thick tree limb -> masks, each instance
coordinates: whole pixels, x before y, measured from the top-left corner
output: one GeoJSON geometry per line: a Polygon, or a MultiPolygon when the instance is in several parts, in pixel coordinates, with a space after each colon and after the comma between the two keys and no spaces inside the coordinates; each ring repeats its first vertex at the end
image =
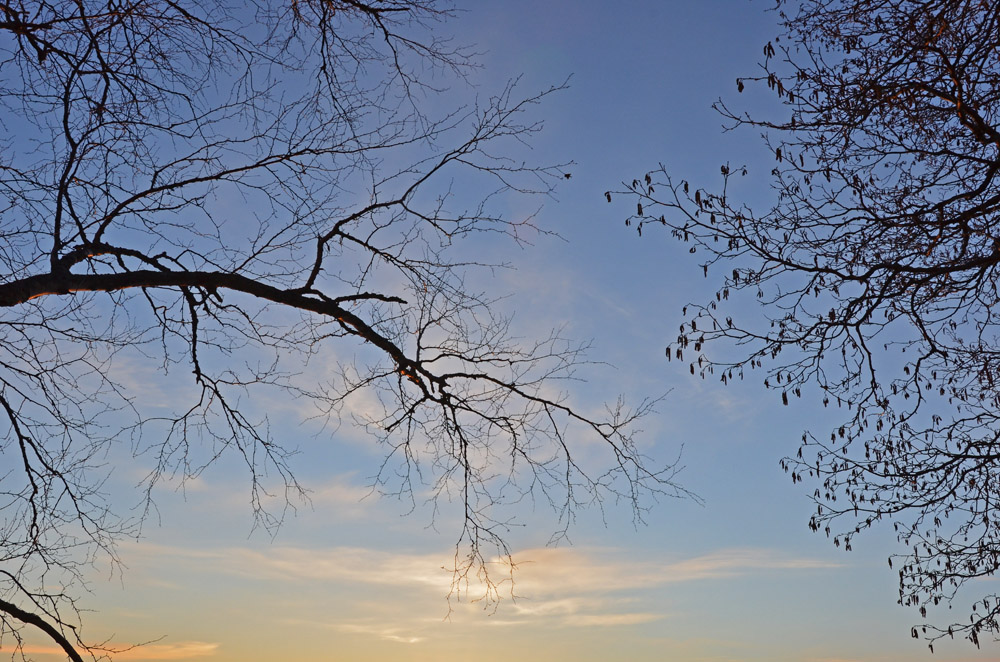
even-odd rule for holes
{"type": "Polygon", "coordinates": [[[73,662],[83,662],[83,659],[72,644],[60,631],[38,615],[20,608],[12,603],[0,599],[0,611],[1,611],[22,622],[36,627],[41,630],[60,646],[73,662]]]}

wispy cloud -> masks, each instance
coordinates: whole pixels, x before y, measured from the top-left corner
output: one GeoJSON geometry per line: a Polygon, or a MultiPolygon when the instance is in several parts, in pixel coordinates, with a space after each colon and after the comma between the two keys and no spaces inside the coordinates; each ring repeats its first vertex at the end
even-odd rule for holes
{"type": "Polygon", "coordinates": [[[660,562],[648,561],[622,560],[620,554],[604,553],[567,548],[527,550],[519,554],[516,575],[519,595],[535,593],[550,595],[560,591],[568,591],[574,593],[611,592],[674,583],[724,578],[764,571],[817,569],[838,567],[838,564],[813,559],[788,557],[774,550],[755,548],[729,549],[687,559],[660,562]]]}
{"type": "MultiPolygon", "coordinates": [[[[462,621],[464,628],[490,627],[607,628],[641,625],[670,617],[665,610],[650,610],[643,592],[670,584],[728,579],[763,572],[820,570],[839,566],[830,562],[784,555],[776,550],[756,548],[728,549],[685,559],[637,560],[618,549],[545,548],[519,551],[510,585],[511,569],[501,558],[492,561],[494,580],[503,580],[503,593],[512,598],[491,618],[482,618],[483,603],[452,600],[449,619],[462,621]]],[[[452,557],[445,554],[411,554],[350,547],[311,549],[286,546],[261,549],[239,548],[196,550],[145,545],[145,552],[163,560],[195,565],[203,570],[287,586],[296,584],[307,589],[340,585],[365,586],[366,607],[353,613],[329,613],[329,618],[289,621],[298,625],[369,636],[403,644],[414,644],[444,636],[456,636],[454,630],[438,628],[446,614],[442,598],[453,586],[452,557]],[[409,606],[403,611],[397,606],[403,603],[409,606]]],[[[486,589],[474,578],[462,589],[463,596],[481,595],[486,589]]]]}
{"type": "MultiPolygon", "coordinates": [[[[524,550],[515,554],[513,574],[518,595],[574,595],[613,592],[672,583],[710,580],[778,570],[811,570],[837,568],[840,564],[818,559],[790,557],[772,549],[758,548],[728,549],[685,559],[661,561],[627,559],[618,549],[542,548],[524,550]]],[[[213,563],[223,572],[266,579],[323,582],[347,581],[356,583],[433,587],[446,590],[451,585],[453,556],[446,554],[417,554],[381,551],[358,547],[309,548],[286,546],[263,548],[188,549],[141,543],[138,547],[139,554],[174,560],[194,559],[200,564],[213,563]]],[[[499,579],[511,575],[507,560],[496,558],[491,563],[499,579]]]]}
{"type": "MultiPolygon", "coordinates": [[[[218,643],[190,641],[167,644],[149,644],[132,647],[110,643],[102,645],[102,649],[120,651],[113,654],[115,660],[129,660],[133,661],[154,660],[179,660],[210,656],[214,655],[219,647],[218,643]]],[[[59,656],[65,659],[65,654],[62,649],[55,646],[33,645],[24,645],[23,652],[28,655],[50,655],[59,656]]]]}
{"type": "Polygon", "coordinates": [[[314,508],[320,508],[327,509],[335,506],[338,515],[359,516],[377,499],[378,495],[371,487],[354,482],[356,477],[353,473],[337,475],[326,481],[324,485],[310,491],[308,497],[314,508]]]}
{"type": "Polygon", "coordinates": [[[327,630],[372,637],[386,641],[409,645],[416,644],[426,641],[428,637],[422,632],[426,624],[411,620],[409,624],[399,625],[388,625],[381,619],[362,618],[358,619],[328,621],[309,619],[287,618],[281,620],[282,625],[327,630]]]}
{"type": "Polygon", "coordinates": [[[341,623],[328,626],[332,629],[348,633],[367,634],[372,635],[384,640],[407,644],[414,644],[424,641],[424,637],[408,633],[403,628],[388,627],[380,625],[375,625],[355,623],[341,623]]]}
{"type": "Polygon", "coordinates": [[[170,644],[151,644],[130,649],[113,655],[116,660],[175,660],[209,656],[214,655],[219,647],[218,643],[192,641],[190,642],[181,642],[170,644]]]}
{"type": "Polygon", "coordinates": [[[447,559],[435,554],[416,555],[384,552],[362,548],[338,547],[326,549],[307,549],[291,547],[276,547],[265,551],[242,549],[230,549],[223,553],[231,572],[257,577],[268,577],[280,580],[331,581],[348,581],[362,583],[401,586],[421,585],[439,587],[448,587],[452,575],[441,562],[447,559]]]}

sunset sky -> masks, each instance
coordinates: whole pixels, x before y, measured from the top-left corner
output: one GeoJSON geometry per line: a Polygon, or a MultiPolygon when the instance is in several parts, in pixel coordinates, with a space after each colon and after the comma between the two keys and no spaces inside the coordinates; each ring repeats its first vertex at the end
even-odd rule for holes
{"type": "MultiPolygon", "coordinates": [[[[780,112],[766,95],[736,92],[736,77],[755,73],[764,45],[774,36],[776,19],[767,0],[496,0],[458,2],[464,12],[435,28],[480,52],[474,90],[488,96],[514,77],[525,94],[569,80],[569,87],[535,109],[546,130],[532,141],[531,158],[541,162],[572,162],[571,175],[539,212],[538,224],[560,236],[539,236],[532,246],[489,245],[490,254],[514,267],[491,276],[490,287],[515,314],[515,328],[525,338],[561,326],[565,335],[593,344],[581,381],[569,386],[573,399],[587,408],[623,395],[630,401],[665,395],[639,437],[653,464],[682,463],[681,483],[702,499],[662,499],[637,526],[628,505],[611,503],[579,514],[569,531],[570,544],[546,545],[560,524],[544,503],[525,502],[509,538],[517,565],[513,589],[503,584],[500,603],[476,602],[478,585],[449,600],[450,567],[460,523],[449,511],[373,495],[366,485],[382,459],[379,449],[349,423],[322,429],[296,401],[254,402],[268,412],[276,432],[302,449],[293,463],[313,497],[272,532],[253,525],[244,466],[226,459],[178,491],[161,490],[140,541],[122,544],[120,572],[99,562],[89,576],[91,593],[82,602],[88,638],[116,647],[152,642],[116,657],[123,660],[354,662],[609,660],[696,662],[885,662],[996,659],[996,647],[978,651],[965,641],[941,642],[934,655],[909,632],[920,616],[897,605],[897,577],[885,560],[897,548],[890,528],[857,537],[849,554],[808,529],[811,483],[793,485],[777,463],[795,452],[805,427],[822,430],[834,420],[816,399],[804,398],[787,408],[755,378],[728,386],[688,375],[686,364],[666,363],[663,348],[677,336],[681,306],[714,293],[685,246],[654,230],[639,236],[623,223],[634,203],[619,195],[608,205],[603,194],[663,164],[691,182],[716,183],[721,163],[747,164],[751,170],[739,193],[766,205],[770,155],[754,133],[726,133],[710,104],[721,96],[756,112],[780,112]]],[[[136,365],[130,379],[142,397],[170,401],[170,390],[151,366],[136,365]]],[[[142,480],[142,466],[117,467],[112,479],[125,486],[142,480]]],[[[27,648],[46,662],[65,659],[40,639],[27,648]]],[[[513,217],[533,212],[537,201],[509,210],[513,217]]],[[[498,560],[494,577],[508,571],[498,560]]],[[[443,93],[441,109],[454,103],[443,93]]]]}

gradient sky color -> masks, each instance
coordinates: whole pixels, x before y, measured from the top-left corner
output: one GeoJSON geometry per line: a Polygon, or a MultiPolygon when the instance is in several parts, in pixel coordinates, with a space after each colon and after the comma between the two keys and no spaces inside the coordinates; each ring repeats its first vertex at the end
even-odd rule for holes
{"type": "MultiPolygon", "coordinates": [[[[609,364],[590,366],[574,389],[575,400],[589,407],[623,394],[634,400],[666,393],[656,415],[645,420],[644,445],[654,462],[671,462],[683,448],[681,482],[705,501],[667,500],[651,506],[644,525],[635,526],[630,509],[614,504],[580,514],[569,532],[573,545],[545,546],[558,523],[542,504],[527,504],[510,538],[518,565],[513,592],[497,605],[447,597],[457,521],[424,506],[374,497],[365,486],[382,457],[350,424],[322,430],[294,400],[257,403],[300,446],[299,477],[313,492],[312,504],[289,514],[276,534],[253,527],[243,468],[224,461],[179,491],[162,490],[142,541],[122,545],[123,574],[95,566],[86,605],[88,636],[116,646],[152,642],[117,656],[119,660],[410,662],[468,659],[484,662],[524,660],[724,662],[883,662],[996,659],[997,649],[942,641],[934,656],[908,632],[919,616],[896,605],[896,577],[885,561],[896,545],[889,530],[858,537],[849,555],[807,529],[810,484],[793,486],[777,465],[782,456],[794,453],[804,427],[823,429],[831,414],[807,397],[789,408],[751,379],[728,387],[689,376],[685,366],[664,361],[664,348],[676,335],[682,305],[714,292],[682,245],[654,231],[641,238],[623,224],[631,203],[620,197],[607,204],[603,195],[662,163],[693,182],[715,183],[721,163],[748,164],[751,171],[739,194],[766,204],[769,153],[753,133],[725,133],[710,104],[722,95],[758,112],[779,111],[769,98],[749,91],[737,99],[735,79],[755,72],[762,48],[775,33],[775,17],[763,0],[496,0],[461,3],[461,15],[437,28],[482,52],[471,84],[486,95],[520,75],[519,89],[527,93],[570,79],[569,88],[549,98],[537,111],[547,128],[532,144],[532,158],[542,162],[574,161],[571,177],[542,209],[537,222],[562,237],[541,236],[525,250],[507,245],[484,248],[514,266],[492,277],[491,291],[509,294],[519,332],[528,337],[562,325],[568,337],[594,341],[590,358],[609,364]]],[[[124,367],[139,396],[169,403],[171,386],[140,364],[124,367]]],[[[122,466],[113,479],[135,485],[143,472],[122,466]]],[[[45,661],[61,659],[41,640],[28,649],[45,661]]]]}

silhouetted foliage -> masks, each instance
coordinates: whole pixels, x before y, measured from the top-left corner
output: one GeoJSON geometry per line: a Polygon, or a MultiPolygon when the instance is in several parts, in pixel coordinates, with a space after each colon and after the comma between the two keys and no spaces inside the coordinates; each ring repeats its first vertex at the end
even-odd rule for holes
{"type": "Polygon", "coordinates": [[[265,509],[268,475],[291,500],[304,492],[290,470],[287,440],[272,437],[259,399],[280,391],[311,402],[317,417],[358,422],[387,453],[374,489],[413,497],[411,481],[423,481],[439,499],[454,499],[464,513],[456,547],[456,579],[482,572],[493,549],[504,555],[508,520],[495,509],[532,495],[552,504],[565,528],[577,506],[612,496],[641,510],[652,491],[680,495],[671,470],[649,471],[632,440],[633,424],[653,403],[591,415],[570,407],[557,385],[579,366],[584,348],[555,334],[529,342],[513,338],[497,297],[469,286],[476,268],[489,268],[475,248],[487,237],[522,242],[537,232],[530,219],[502,216],[509,195],[548,194],[555,182],[569,176],[562,166],[530,166],[506,156],[541,128],[528,112],[546,93],[518,99],[513,84],[485,101],[440,115],[425,110],[472,69],[468,52],[436,37],[433,28],[448,10],[435,0],[262,0],[237,4],[159,0],[0,1],[0,409],[0,633],[20,647],[23,627],[39,627],[77,660],[86,649],[76,609],[85,569],[95,557],[116,561],[116,540],[137,535],[155,487],[164,477],[184,481],[227,453],[246,461],[253,506],[262,525],[276,526],[282,514],[265,509]],[[124,453],[148,474],[140,486],[138,515],[105,493],[110,459],[124,453]],[[130,373],[136,361],[189,378],[173,402],[144,402],[130,373]],[[571,437],[587,435],[605,442],[612,464],[594,474],[573,460],[571,437]],[[322,365],[320,382],[300,376],[308,362],[322,365]],[[369,393],[364,409],[352,406],[361,393],[369,393]]]}
{"type": "MultiPolygon", "coordinates": [[[[808,525],[849,550],[855,535],[876,525],[892,526],[908,551],[888,560],[899,573],[899,602],[927,614],[928,607],[951,602],[963,585],[1000,570],[1000,246],[1000,48],[1000,4],[977,0],[807,0],[777,3],[784,35],[765,45],[760,73],[736,81],[736,87],[767,86],[782,103],[781,120],[752,117],[720,101],[716,107],[731,126],[761,129],[773,160],[771,208],[747,204],[731,194],[748,170],[723,164],[720,184],[704,188],[679,180],[663,167],[625,187],[640,205],[629,223],[666,227],[703,259],[704,275],[722,277],[714,300],[686,308],[684,325],[667,356],[691,362],[690,372],[727,381],[755,377],[789,404],[817,389],[824,405],[841,408],[845,420],[830,433],[806,432],[797,457],[782,462],[794,482],[815,483],[816,511],[808,525]]],[[[999,634],[1000,596],[978,596],[967,622],[913,628],[914,638],[962,634],[978,645],[981,633],[999,634]]]]}

